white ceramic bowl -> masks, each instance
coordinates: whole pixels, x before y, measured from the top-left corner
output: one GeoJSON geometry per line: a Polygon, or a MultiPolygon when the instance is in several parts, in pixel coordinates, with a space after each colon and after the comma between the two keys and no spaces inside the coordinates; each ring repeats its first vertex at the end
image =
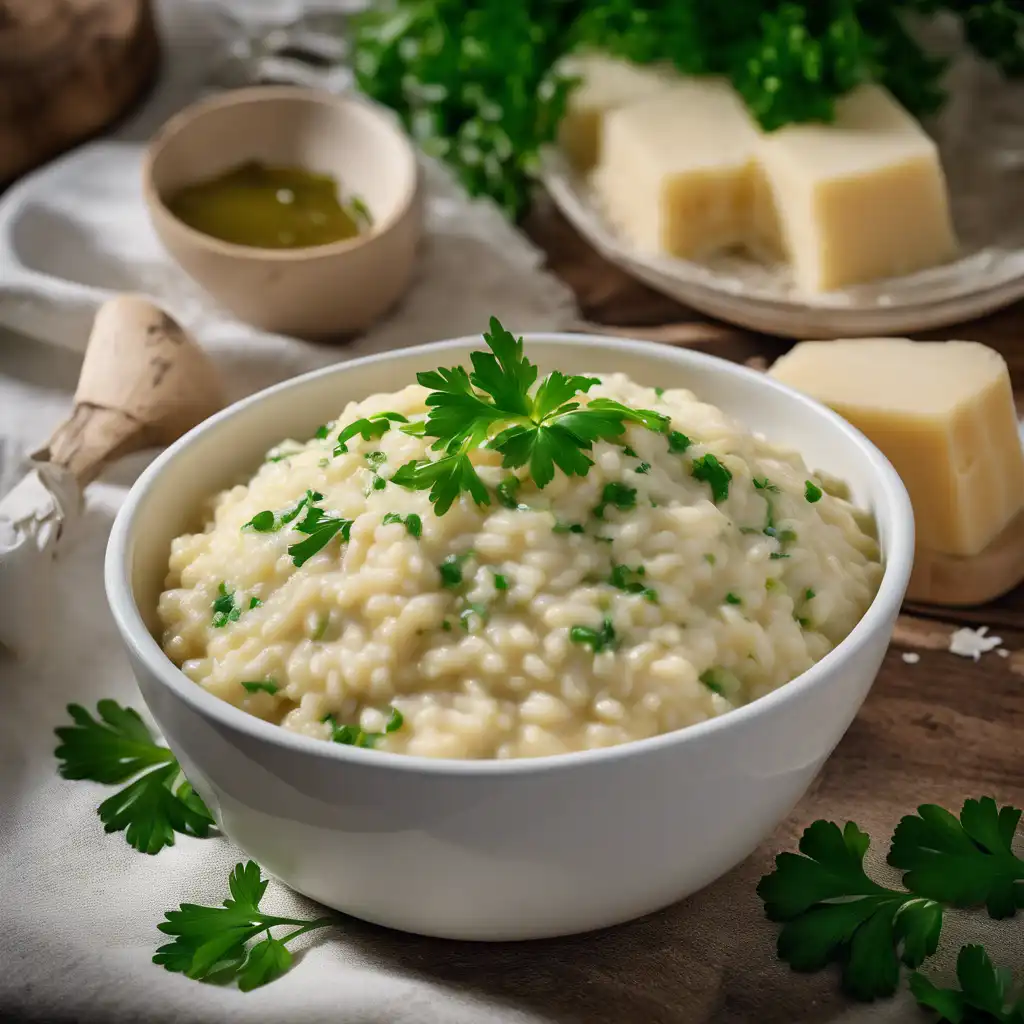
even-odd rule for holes
{"type": "Polygon", "coordinates": [[[287,732],[217,699],[182,674],[164,655],[153,635],[171,538],[194,527],[202,499],[253,471],[270,447],[285,436],[307,437],[351,400],[400,387],[422,370],[466,361],[480,339],[463,339],[361,359],[309,374],[250,397],[206,421],[162,454],[135,484],[112,529],[105,565],[107,595],[145,701],[187,774],[228,836],[268,872],[304,895],[369,921],[429,936],[504,941],[562,935],[618,923],[664,907],[705,886],[744,859],[794,807],[853,719],[872,684],[890,639],[911,569],[914,538],[912,511],[905,489],[889,462],[859,432],[822,406],[749,369],[698,353],[653,344],[569,335],[531,335],[526,349],[543,371],[625,372],[642,383],[686,387],[772,439],[799,449],[809,464],[847,480],[857,501],[875,512],[886,566],[878,596],[848,638],[810,670],[773,693],[729,714],[668,735],[598,751],[512,761],[441,761],[335,745],[287,732]]]}

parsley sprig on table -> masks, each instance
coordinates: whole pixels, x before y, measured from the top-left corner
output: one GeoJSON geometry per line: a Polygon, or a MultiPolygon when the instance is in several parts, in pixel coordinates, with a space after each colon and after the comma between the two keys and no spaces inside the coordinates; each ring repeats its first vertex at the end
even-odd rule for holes
{"type": "Polygon", "coordinates": [[[577,399],[599,383],[598,378],[552,372],[537,385],[538,369],[524,354],[522,338],[516,339],[492,316],[489,331],[483,337],[490,350],[471,353],[472,372],[460,366],[417,374],[418,382],[431,391],[426,400],[429,411],[424,430],[425,435],[436,439],[431,448],[443,454],[436,460],[410,461],[397,470],[390,482],[412,489],[429,489],[436,515],[444,515],[463,491],[482,507],[491,504],[491,495],[469,456],[483,446],[500,454],[504,468],[528,467],[533,483],[542,490],[554,477],[556,467],[569,476],[585,476],[594,463],[588,454],[597,440],[613,441],[621,437],[630,421],[662,434],[668,431],[669,418],[651,410],[636,410],[610,399],[596,399],[583,406],[577,399]]]}
{"type": "Polygon", "coordinates": [[[889,864],[905,871],[904,884],[912,891],[955,906],[985,905],[992,918],[1012,917],[1017,909],[1024,909],[1024,859],[1015,855],[1011,846],[1022,815],[1021,810],[1007,806],[1000,809],[992,798],[966,801],[959,818],[937,805],[922,805],[915,815],[904,817],[896,828],[888,858],[889,864]]]}
{"type": "Polygon", "coordinates": [[[229,877],[229,897],[216,907],[185,903],[165,914],[165,920],[157,926],[160,931],[173,937],[172,941],[159,947],[152,960],[170,972],[182,973],[193,979],[217,982],[236,980],[240,989],[248,991],[276,979],[292,966],[292,955],[286,944],[303,934],[337,924],[335,916],[306,920],[266,914],[259,906],[268,885],[255,861],[237,864],[229,877]],[[281,937],[273,937],[272,929],[286,927],[293,929],[281,937]],[[264,932],[267,936],[247,949],[247,944],[264,932]]]}
{"type": "Polygon", "coordinates": [[[60,742],[54,754],[60,761],[59,774],[69,780],[89,780],[106,784],[119,784],[134,778],[132,782],[99,805],[98,812],[106,832],[124,831],[127,842],[139,852],[154,854],[174,843],[175,833],[205,838],[214,822],[207,808],[182,774],[179,764],[169,749],[155,742],[148,727],[133,709],[124,707],[112,700],[100,700],[97,706],[97,718],[93,718],[85,708],[73,703],[67,709],[75,725],[55,729],[60,742]]]}
{"type": "Polygon", "coordinates": [[[960,988],[939,988],[920,972],[915,972],[910,979],[910,989],[918,1003],[924,1008],[938,1012],[940,1020],[955,1024],[1024,1024],[1024,987],[1013,996],[1013,981],[1009,970],[995,967],[982,946],[965,944],[958,955],[956,973],[960,988]]]}
{"type": "MultiPolygon", "coordinates": [[[[959,818],[933,805],[923,805],[900,822],[892,839],[888,863],[905,870],[903,891],[881,885],[870,878],[862,865],[870,841],[852,821],[841,830],[834,822],[816,821],[802,835],[799,854],[779,853],[774,871],[762,879],[758,889],[769,918],[784,923],[778,940],[778,956],[799,971],[817,971],[833,961],[841,963],[843,988],[857,999],[868,1000],[894,993],[900,981],[900,962],[914,969],[937,950],[945,906],[987,906],[991,917],[1007,917],[1023,906],[1024,864],[1011,848],[1022,811],[1009,807],[998,808],[993,799],[967,800],[959,818]]],[[[924,978],[915,982],[915,993],[935,990],[924,978]]],[[[954,1021],[978,1019],[965,1012],[954,1021]]]]}

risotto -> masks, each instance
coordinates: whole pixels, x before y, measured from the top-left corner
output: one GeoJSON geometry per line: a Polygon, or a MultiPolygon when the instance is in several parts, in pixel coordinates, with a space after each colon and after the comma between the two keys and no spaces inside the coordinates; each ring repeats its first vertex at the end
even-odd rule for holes
{"type": "Polygon", "coordinates": [[[843,489],[810,474],[799,456],[750,433],[686,390],[648,389],[621,375],[607,375],[575,398],[584,410],[597,398],[660,414],[661,430],[630,420],[617,438],[580,446],[593,464],[570,476],[558,469],[542,489],[526,464],[510,471],[492,447],[475,447],[467,457],[487,492],[458,491],[442,515],[429,492],[392,482],[399,467],[440,457],[422,431],[430,389],[419,384],[349,405],[311,440],[282,442],[250,480],[214,497],[202,530],[173,541],[166,587],[159,603],[165,653],[198,685],[251,714],[307,736],[401,753],[443,758],[520,758],[605,747],[676,730],[724,713],[775,690],[821,659],[854,628],[877,592],[882,570],[872,522],[846,500],[843,489]]]}

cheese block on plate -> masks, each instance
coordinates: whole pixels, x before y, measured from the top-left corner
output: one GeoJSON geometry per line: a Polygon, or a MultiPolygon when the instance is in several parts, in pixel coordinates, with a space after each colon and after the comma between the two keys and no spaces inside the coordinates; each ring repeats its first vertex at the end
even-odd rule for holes
{"type": "Polygon", "coordinates": [[[828,405],[862,431],[889,458],[906,485],[914,507],[917,546],[943,555],[975,556],[988,547],[1024,507],[1024,457],[1007,365],[999,353],[976,342],[913,342],[902,339],[861,339],[857,340],[800,343],[771,367],[770,375],[828,405]]]}
{"type": "Polygon", "coordinates": [[[609,111],[657,93],[678,77],[673,69],[661,66],[643,66],[597,53],[574,55],[564,60],[558,69],[563,73],[578,78],[579,82],[570,92],[565,113],[559,129],[559,144],[573,166],[580,172],[589,171],[597,161],[601,148],[603,120],[609,111]]]}
{"type": "Polygon", "coordinates": [[[605,116],[600,161],[592,179],[596,196],[609,221],[638,247],[694,259],[725,248],[744,247],[771,250],[778,246],[778,230],[769,196],[756,159],[762,134],[732,86],[725,80],[713,78],[683,79],[650,97],[612,110],[605,116]]]}
{"type": "Polygon", "coordinates": [[[826,291],[880,278],[906,274],[950,260],[957,249],[938,149],[921,127],[882,87],[862,86],[837,102],[835,122],[827,125],[791,125],[763,137],[759,155],[778,210],[785,246],[799,288],[811,292],[826,291]]]}

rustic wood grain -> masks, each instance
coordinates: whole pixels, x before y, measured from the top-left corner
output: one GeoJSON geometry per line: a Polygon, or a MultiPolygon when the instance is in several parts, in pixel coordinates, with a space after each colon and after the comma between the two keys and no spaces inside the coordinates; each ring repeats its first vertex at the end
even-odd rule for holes
{"type": "Polygon", "coordinates": [[[159,65],[159,46],[150,0],[0,0],[0,187],[26,171],[97,132],[123,115],[154,81],[159,65]]]}

